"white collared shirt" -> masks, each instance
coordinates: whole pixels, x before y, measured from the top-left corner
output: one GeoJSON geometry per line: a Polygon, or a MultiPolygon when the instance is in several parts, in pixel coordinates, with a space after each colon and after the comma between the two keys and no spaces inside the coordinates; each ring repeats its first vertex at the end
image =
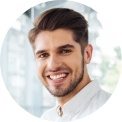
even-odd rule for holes
{"type": "Polygon", "coordinates": [[[63,105],[62,112],[63,110],[63,115],[61,116],[59,116],[56,110],[58,106],[59,105],[57,105],[43,114],[41,118],[42,119],[54,122],[67,122],[75,120],[80,119],[92,113],[100,107],[107,101],[110,96],[110,94],[106,92],[101,89],[98,82],[97,81],[93,81],[91,82],[83,88],[80,92],[76,94],[73,98],[63,105]]]}

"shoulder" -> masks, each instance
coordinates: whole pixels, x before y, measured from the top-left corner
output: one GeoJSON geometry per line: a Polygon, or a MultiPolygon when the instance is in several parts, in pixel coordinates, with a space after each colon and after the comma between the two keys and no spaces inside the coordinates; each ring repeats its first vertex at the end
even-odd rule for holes
{"type": "Polygon", "coordinates": [[[101,101],[105,101],[105,102],[110,98],[111,94],[101,89],[97,94],[98,95],[96,95],[99,100],[101,101]]]}
{"type": "Polygon", "coordinates": [[[95,93],[92,98],[92,100],[97,102],[100,103],[104,103],[105,102],[110,98],[111,94],[103,90],[98,81],[96,80],[94,80],[91,85],[92,85],[92,90],[94,91],[95,88],[96,90],[97,91],[93,93],[95,93]]]}
{"type": "Polygon", "coordinates": [[[99,107],[105,104],[109,98],[110,98],[111,94],[101,89],[101,90],[98,91],[93,97],[91,101],[92,105],[94,104],[96,104],[94,105],[99,107]]]}
{"type": "Polygon", "coordinates": [[[56,107],[54,107],[50,109],[42,114],[41,119],[50,120],[51,120],[55,117],[57,116],[56,107]]]}

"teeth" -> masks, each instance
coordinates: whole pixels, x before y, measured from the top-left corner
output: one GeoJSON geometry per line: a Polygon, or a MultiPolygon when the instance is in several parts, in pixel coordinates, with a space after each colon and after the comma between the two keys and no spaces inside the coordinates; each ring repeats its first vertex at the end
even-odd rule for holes
{"type": "Polygon", "coordinates": [[[65,74],[61,74],[59,75],[55,75],[49,77],[53,80],[54,80],[65,77],[67,75],[65,74]]]}

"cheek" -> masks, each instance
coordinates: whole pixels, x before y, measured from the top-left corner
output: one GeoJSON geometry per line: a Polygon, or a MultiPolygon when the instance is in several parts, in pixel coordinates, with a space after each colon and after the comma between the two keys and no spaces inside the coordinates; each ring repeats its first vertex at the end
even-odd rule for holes
{"type": "Polygon", "coordinates": [[[80,68],[81,70],[82,58],[81,54],[77,55],[78,54],[74,55],[74,56],[70,58],[66,58],[68,59],[64,61],[68,63],[66,64],[73,69],[77,69],[78,68],[79,69],[80,68]]]}
{"type": "Polygon", "coordinates": [[[82,68],[81,62],[78,62],[74,64],[73,67],[73,76],[76,76],[80,74],[78,73],[81,73],[83,66],[82,68]]]}
{"type": "Polygon", "coordinates": [[[70,59],[68,65],[72,70],[73,71],[72,74],[73,72],[72,77],[74,77],[80,73],[81,73],[82,69],[83,69],[82,64],[82,57],[81,56],[77,56],[77,57],[70,59]]]}
{"type": "Polygon", "coordinates": [[[38,59],[36,62],[36,67],[39,78],[42,78],[42,76],[44,69],[44,65],[42,63],[42,61],[41,63],[38,59]]]}

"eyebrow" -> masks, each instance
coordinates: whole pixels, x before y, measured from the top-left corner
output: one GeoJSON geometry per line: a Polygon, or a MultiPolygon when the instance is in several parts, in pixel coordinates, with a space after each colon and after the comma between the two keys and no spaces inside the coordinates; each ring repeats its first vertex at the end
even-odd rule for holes
{"type": "Polygon", "coordinates": [[[67,44],[65,45],[59,46],[58,49],[70,48],[74,48],[74,46],[69,44],[67,44]]]}
{"type": "MultiPolygon", "coordinates": [[[[67,44],[57,47],[58,51],[59,50],[66,48],[74,48],[74,46],[69,44],[67,44]]],[[[43,53],[44,53],[48,50],[40,50],[35,53],[37,55],[43,53]]]]}
{"type": "Polygon", "coordinates": [[[36,52],[35,55],[36,55],[46,52],[46,50],[40,50],[36,52]]]}

